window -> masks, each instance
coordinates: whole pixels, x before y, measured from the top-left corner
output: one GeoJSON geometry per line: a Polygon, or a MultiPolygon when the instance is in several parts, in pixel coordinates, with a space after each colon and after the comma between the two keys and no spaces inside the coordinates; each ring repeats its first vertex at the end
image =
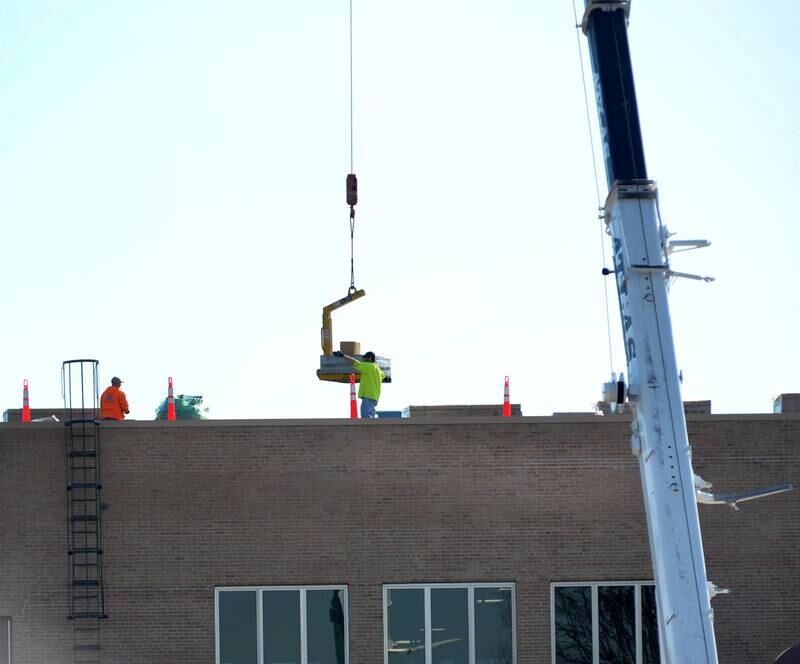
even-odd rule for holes
{"type": "Polygon", "coordinates": [[[347,631],[347,591],[345,586],[310,586],[306,587],[269,587],[217,588],[215,594],[216,632],[216,664],[346,664],[348,656],[347,631]]]}
{"type": "Polygon", "coordinates": [[[622,583],[555,583],[551,585],[552,633],[553,664],[660,664],[656,610],[655,588],[652,582],[626,582],[622,583]]]}
{"type": "Polygon", "coordinates": [[[384,612],[385,664],[515,664],[515,627],[514,584],[510,583],[497,584],[442,584],[384,585],[384,612]]]}

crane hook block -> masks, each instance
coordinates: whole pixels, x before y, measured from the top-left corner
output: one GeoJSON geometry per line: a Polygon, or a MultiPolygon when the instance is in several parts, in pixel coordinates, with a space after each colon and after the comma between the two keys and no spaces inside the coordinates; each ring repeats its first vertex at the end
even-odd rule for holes
{"type": "Polygon", "coordinates": [[[358,200],[357,191],[357,179],[355,174],[351,173],[347,175],[346,182],[346,195],[347,205],[352,207],[356,205],[358,200]]]}

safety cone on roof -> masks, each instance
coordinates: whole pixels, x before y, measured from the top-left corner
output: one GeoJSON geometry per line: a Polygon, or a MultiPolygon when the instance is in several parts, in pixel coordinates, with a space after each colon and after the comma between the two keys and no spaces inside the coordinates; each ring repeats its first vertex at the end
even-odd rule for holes
{"type": "Polygon", "coordinates": [[[23,383],[23,397],[22,420],[24,422],[31,422],[31,417],[29,401],[29,392],[28,381],[26,378],[23,383]]]}
{"type": "Polygon", "coordinates": [[[504,387],[503,417],[510,417],[511,415],[510,397],[509,382],[509,376],[505,376],[504,387]]]}
{"type": "Polygon", "coordinates": [[[355,374],[351,372],[350,379],[350,419],[357,419],[358,417],[356,397],[355,374]]]}
{"type": "Polygon", "coordinates": [[[176,416],[175,405],[173,387],[173,381],[172,377],[168,377],[168,386],[167,409],[167,421],[176,421],[176,416]]]}

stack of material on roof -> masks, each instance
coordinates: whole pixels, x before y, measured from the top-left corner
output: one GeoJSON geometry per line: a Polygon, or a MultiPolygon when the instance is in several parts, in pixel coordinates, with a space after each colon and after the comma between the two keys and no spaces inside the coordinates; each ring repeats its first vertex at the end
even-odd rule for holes
{"type": "MultiPolygon", "coordinates": [[[[707,414],[711,414],[711,400],[700,400],[698,401],[685,401],[683,404],[685,415],[707,414]]],[[[610,416],[619,416],[615,413],[611,413],[609,404],[605,402],[597,402],[596,406],[596,412],[603,415],[610,416]]],[[[630,404],[626,402],[625,408],[622,414],[631,415],[630,404]]],[[[572,415],[578,413],[554,413],[554,415],[572,415]]]]}
{"type": "Polygon", "coordinates": [[[711,414],[711,400],[702,400],[700,401],[684,401],[683,405],[684,407],[684,412],[686,415],[693,414],[711,414]]]}
{"type": "MultiPolygon", "coordinates": [[[[64,406],[50,408],[31,408],[31,421],[64,421],[64,406]],[[57,419],[53,419],[54,415],[57,419]]],[[[3,422],[7,422],[11,423],[18,422],[22,422],[22,408],[18,409],[8,409],[3,412],[3,422]]],[[[90,417],[91,417],[91,411],[87,411],[90,417]]]]}
{"type": "Polygon", "coordinates": [[[784,393],[775,398],[773,405],[773,413],[796,413],[800,412],[800,393],[784,393]]]}
{"type": "MultiPolygon", "coordinates": [[[[503,413],[503,404],[489,404],[487,405],[445,405],[423,406],[408,406],[403,411],[403,417],[465,417],[476,416],[480,417],[495,416],[502,417],[503,413]]],[[[521,404],[511,404],[511,416],[522,416],[521,404]]]]}

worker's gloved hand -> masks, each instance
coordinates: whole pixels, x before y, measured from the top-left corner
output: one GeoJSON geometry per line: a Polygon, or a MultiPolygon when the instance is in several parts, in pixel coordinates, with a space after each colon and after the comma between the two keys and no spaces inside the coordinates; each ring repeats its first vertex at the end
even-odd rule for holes
{"type": "Polygon", "coordinates": [[[344,357],[344,354],[340,351],[333,351],[333,355],[337,357],[344,357]]]}

